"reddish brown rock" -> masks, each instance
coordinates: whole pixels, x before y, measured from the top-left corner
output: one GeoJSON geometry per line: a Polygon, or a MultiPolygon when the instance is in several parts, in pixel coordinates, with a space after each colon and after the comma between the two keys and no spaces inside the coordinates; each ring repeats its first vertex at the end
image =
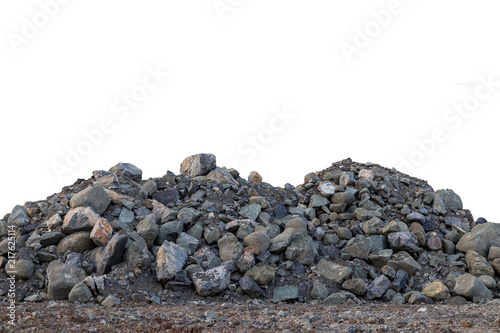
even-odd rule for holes
{"type": "Polygon", "coordinates": [[[102,246],[106,245],[111,238],[113,233],[113,228],[109,222],[106,219],[102,218],[96,222],[91,232],[90,237],[94,243],[98,246],[102,246]]]}
{"type": "Polygon", "coordinates": [[[262,177],[258,172],[254,171],[253,171],[249,173],[248,182],[251,183],[261,183],[262,181],[262,177]]]}
{"type": "Polygon", "coordinates": [[[436,251],[441,249],[442,247],[442,243],[440,238],[436,232],[430,232],[428,235],[426,243],[428,249],[431,250],[436,251]]]}

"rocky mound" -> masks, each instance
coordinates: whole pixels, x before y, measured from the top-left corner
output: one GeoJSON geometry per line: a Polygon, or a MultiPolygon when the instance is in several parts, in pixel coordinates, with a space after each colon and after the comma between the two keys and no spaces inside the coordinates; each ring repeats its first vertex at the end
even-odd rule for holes
{"type": "Polygon", "coordinates": [[[374,164],[359,164],[348,159],[334,164],[326,170],[306,175],[304,184],[295,187],[287,183],[282,189],[263,182],[257,171],[244,180],[236,170],[217,167],[215,155],[199,154],[187,158],[182,162],[179,175],[169,172],[160,178],[142,180],[142,171],[132,164],[120,163],[107,171],[95,171],[89,180],[81,180],[44,200],[17,206],[0,221],[0,282],[0,294],[5,303],[11,283],[9,277],[16,278],[15,300],[30,302],[56,300],[112,306],[121,302],[138,302],[171,303],[173,297],[181,301],[213,297],[225,300],[259,298],[279,302],[292,301],[331,304],[354,304],[381,300],[395,304],[444,301],[459,304],[467,301],[484,302],[498,296],[500,285],[500,224],[490,223],[481,218],[475,221],[468,210],[463,209],[460,197],[451,190],[433,190],[426,182],[374,164]]]}

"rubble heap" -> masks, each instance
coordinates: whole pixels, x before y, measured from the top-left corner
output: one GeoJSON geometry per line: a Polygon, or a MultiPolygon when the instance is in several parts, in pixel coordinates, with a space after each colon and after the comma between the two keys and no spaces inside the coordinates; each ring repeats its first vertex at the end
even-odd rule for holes
{"type": "Polygon", "coordinates": [[[380,301],[396,304],[445,301],[460,304],[470,301],[484,302],[498,296],[500,285],[500,225],[481,218],[474,222],[471,212],[463,208],[461,198],[452,190],[434,190],[424,181],[371,163],[363,164],[343,160],[320,172],[306,174],[303,185],[278,187],[263,182],[259,173],[253,172],[244,180],[236,170],[217,167],[215,155],[199,154],[187,158],[181,163],[179,176],[169,171],[163,177],[143,180],[141,170],[130,163],[119,163],[108,171],[95,171],[90,179],[79,181],[44,200],[17,206],[0,221],[0,282],[0,293],[5,303],[10,275],[16,278],[16,301],[65,300],[111,306],[127,301],[165,303],[172,297],[182,300],[204,297],[227,299],[267,299],[277,302],[295,301],[328,304],[351,304],[380,301]]]}

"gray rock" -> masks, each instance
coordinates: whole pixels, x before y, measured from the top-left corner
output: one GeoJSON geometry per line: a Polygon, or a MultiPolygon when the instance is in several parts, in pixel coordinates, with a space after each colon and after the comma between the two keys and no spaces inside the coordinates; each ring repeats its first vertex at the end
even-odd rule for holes
{"type": "Polygon", "coordinates": [[[8,235],[8,231],[7,222],[4,220],[0,220],[0,237],[3,237],[8,235]]]}
{"type": "Polygon", "coordinates": [[[346,188],[351,185],[355,185],[354,184],[356,181],[354,174],[351,172],[342,172],[342,173],[339,179],[339,185],[340,185],[346,188]]]}
{"type": "Polygon", "coordinates": [[[264,252],[268,249],[270,245],[270,241],[269,238],[266,233],[259,231],[257,231],[252,233],[245,237],[243,241],[245,246],[248,246],[253,247],[257,255],[264,252]]]}
{"type": "Polygon", "coordinates": [[[112,237],[98,257],[96,271],[97,275],[102,275],[107,273],[111,271],[111,267],[118,264],[122,262],[126,246],[128,242],[128,236],[127,231],[121,230],[112,237]]]}
{"type": "Polygon", "coordinates": [[[74,303],[76,302],[81,303],[85,303],[89,301],[92,297],[92,294],[88,286],[82,282],[79,282],[72,288],[68,296],[68,298],[69,302],[74,303]]]}
{"type": "MultiPolygon", "coordinates": [[[[322,196],[328,198],[335,194],[335,191],[336,187],[333,183],[329,182],[324,182],[318,186],[318,190],[322,196]]],[[[329,203],[328,201],[327,205],[329,203]]]]}
{"type": "Polygon", "coordinates": [[[71,252],[67,252],[66,255],[65,264],[74,266],[78,267],[82,267],[83,259],[82,255],[79,253],[71,252]]]}
{"type": "Polygon", "coordinates": [[[381,297],[391,286],[392,284],[390,280],[384,275],[382,275],[378,277],[368,286],[367,294],[366,295],[367,299],[373,299],[381,297]]]}
{"type": "Polygon", "coordinates": [[[112,307],[120,304],[120,299],[116,296],[112,295],[108,295],[101,303],[101,305],[107,307],[112,307]]]}
{"type": "Polygon", "coordinates": [[[349,228],[343,227],[341,227],[337,229],[337,234],[340,239],[349,240],[353,237],[352,233],[349,228]]]}
{"type": "Polygon", "coordinates": [[[500,258],[500,247],[496,246],[491,246],[489,250],[488,255],[487,257],[488,261],[492,261],[498,258],[500,258]]]}
{"type": "Polygon", "coordinates": [[[388,235],[388,239],[390,247],[395,251],[401,251],[416,252],[420,250],[418,241],[417,236],[410,232],[396,232],[388,235]]]}
{"type": "Polygon", "coordinates": [[[168,189],[164,190],[155,192],[152,196],[152,200],[153,199],[161,203],[166,206],[172,203],[176,203],[180,198],[180,196],[178,190],[174,189],[168,189]]]}
{"type": "Polygon", "coordinates": [[[479,277],[479,278],[488,289],[492,289],[496,288],[496,284],[497,284],[494,278],[490,276],[484,275],[480,276],[479,277]]]}
{"type": "Polygon", "coordinates": [[[477,276],[486,275],[494,277],[495,273],[494,270],[485,258],[473,250],[468,250],[465,257],[467,265],[471,274],[477,276]]]}
{"type": "Polygon", "coordinates": [[[491,300],[493,296],[491,292],[484,284],[480,279],[470,274],[464,274],[457,279],[455,285],[454,292],[458,295],[462,296],[471,301],[474,297],[481,297],[487,300],[491,300]]]}
{"type": "Polygon", "coordinates": [[[76,232],[64,238],[58,243],[57,248],[57,253],[61,254],[69,251],[73,252],[82,253],[86,251],[94,249],[96,246],[90,237],[90,232],[76,232]]]}
{"type": "Polygon", "coordinates": [[[167,208],[163,213],[162,215],[161,222],[163,224],[170,221],[174,221],[176,218],[179,212],[180,211],[176,208],[167,208]]]}
{"type": "Polygon", "coordinates": [[[416,304],[425,303],[426,301],[426,295],[422,292],[416,291],[412,291],[408,299],[408,303],[411,304],[416,304]]]}
{"type": "Polygon", "coordinates": [[[243,252],[243,246],[238,240],[232,233],[227,233],[219,239],[217,243],[219,248],[220,258],[224,261],[230,260],[234,258],[237,259],[243,252]]]}
{"type": "Polygon", "coordinates": [[[142,179],[142,172],[139,168],[134,165],[130,163],[124,163],[120,162],[109,170],[110,173],[114,174],[119,178],[125,180],[132,180],[136,182],[140,182],[142,179]]]}
{"type": "Polygon", "coordinates": [[[84,280],[86,276],[84,270],[80,268],[73,266],[67,265],[59,261],[53,261],[48,265],[47,269],[48,287],[47,287],[49,299],[54,300],[66,300],[73,287],[78,283],[84,280]]]}
{"type": "Polygon", "coordinates": [[[321,195],[315,195],[312,195],[310,201],[310,207],[317,208],[324,206],[328,206],[330,203],[330,201],[328,199],[321,195]]]}
{"type": "Polygon", "coordinates": [[[31,295],[26,297],[25,297],[23,301],[28,302],[43,302],[43,298],[39,295],[31,295]]]}
{"type": "Polygon", "coordinates": [[[157,185],[155,181],[151,179],[150,178],[147,182],[142,185],[142,189],[148,193],[150,195],[154,194],[157,190],[157,185]]]}
{"type": "Polygon", "coordinates": [[[122,208],[122,209],[119,216],[119,220],[124,223],[130,223],[134,221],[135,216],[134,212],[126,208],[122,208]]]}
{"type": "Polygon", "coordinates": [[[47,232],[41,235],[40,242],[41,246],[43,247],[47,247],[52,245],[56,245],[66,236],[63,232],[57,231],[53,231],[55,232],[47,232]]]}
{"type": "Polygon", "coordinates": [[[321,304],[330,305],[335,305],[342,304],[348,301],[348,300],[352,300],[356,299],[354,295],[351,293],[346,291],[343,291],[339,292],[333,293],[326,298],[321,302],[321,304]]]}
{"type": "Polygon", "coordinates": [[[182,232],[179,236],[176,241],[177,245],[182,248],[186,251],[188,255],[192,255],[196,250],[199,244],[199,240],[194,237],[193,237],[186,233],[182,232]]]}
{"type": "Polygon", "coordinates": [[[221,234],[219,229],[214,227],[207,227],[204,229],[204,233],[203,236],[207,243],[208,244],[212,244],[216,242],[221,238],[221,234]]]}
{"type": "Polygon", "coordinates": [[[307,221],[300,217],[297,217],[290,220],[286,223],[285,230],[289,229],[293,229],[295,234],[301,233],[305,236],[309,235],[308,234],[307,229],[307,221]]]}
{"type": "Polygon", "coordinates": [[[318,263],[316,267],[317,272],[321,275],[330,280],[332,280],[339,284],[350,277],[352,273],[352,268],[347,266],[340,265],[332,262],[325,259],[321,259],[318,263]]]}
{"type": "Polygon", "coordinates": [[[366,284],[364,280],[355,278],[356,279],[351,279],[347,280],[342,284],[342,288],[356,295],[361,296],[365,295],[368,289],[366,284]]]}
{"type": "Polygon", "coordinates": [[[70,204],[71,208],[83,207],[90,206],[97,214],[102,215],[106,210],[111,202],[111,199],[102,186],[98,185],[94,186],[90,186],[74,195],[70,200],[70,204]]]}
{"type": "Polygon", "coordinates": [[[393,254],[393,250],[391,249],[386,249],[370,254],[368,258],[374,266],[378,267],[382,267],[386,265],[391,258],[393,254]]]}
{"type": "Polygon", "coordinates": [[[424,224],[425,220],[425,216],[422,214],[418,212],[413,212],[407,215],[407,219],[409,223],[416,222],[421,223],[419,224],[424,224]]]}
{"type": "Polygon", "coordinates": [[[409,278],[409,274],[404,270],[398,270],[393,280],[392,287],[396,292],[402,292],[409,278]]]}
{"type": "Polygon", "coordinates": [[[136,226],[136,230],[139,235],[144,238],[149,248],[152,245],[157,236],[159,232],[159,229],[156,223],[156,219],[154,214],[150,214],[152,215],[149,215],[136,226]]]}
{"type": "Polygon", "coordinates": [[[289,245],[295,234],[294,230],[293,228],[289,228],[287,229],[286,229],[280,234],[270,240],[271,244],[269,248],[269,252],[275,254],[280,253],[286,250],[287,246],[289,245]]]}
{"type": "Polygon", "coordinates": [[[180,234],[182,233],[183,229],[183,222],[178,220],[175,221],[167,222],[162,225],[159,229],[158,234],[156,238],[154,243],[158,245],[160,245],[166,240],[171,241],[175,241],[180,234]]]}
{"type": "Polygon", "coordinates": [[[331,202],[334,204],[342,204],[351,205],[355,200],[355,196],[352,192],[348,191],[344,192],[339,192],[334,194],[331,198],[331,202]]]}
{"type": "Polygon", "coordinates": [[[405,300],[404,296],[399,293],[397,293],[392,299],[390,303],[394,305],[401,305],[406,303],[406,298],[405,300]]]}
{"type": "Polygon", "coordinates": [[[240,273],[244,273],[250,269],[254,266],[255,266],[255,258],[253,254],[251,253],[245,253],[238,259],[237,264],[237,266],[240,273]]]}
{"type": "Polygon", "coordinates": [[[397,270],[403,270],[407,272],[410,276],[421,270],[421,266],[411,257],[411,255],[404,251],[399,252],[394,254],[387,264],[387,265],[392,267],[397,270]]]}
{"type": "Polygon", "coordinates": [[[132,232],[128,234],[129,239],[127,247],[124,254],[124,261],[131,265],[133,267],[137,267],[143,269],[148,268],[151,262],[151,257],[148,250],[148,246],[144,238],[135,232],[132,232]]]}
{"type": "Polygon", "coordinates": [[[94,225],[100,221],[101,217],[90,207],[76,207],[78,208],[71,209],[66,215],[63,222],[61,230],[66,234],[71,234],[75,232],[84,231],[92,231],[94,225]]]}
{"type": "Polygon", "coordinates": [[[253,221],[255,221],[258,217],[261,211],[262,207],[258,204],[253,203],[245,206],[240,209],[239,213],[240,215],[253,221]]]}
{"type": "Polygon", "coordinates": [[[20,205],[16,205],[13,209],[8,219],[8,224],[14,224],[18,226],[23,226],[29,224],[31,220],[28,215],[25,207],[20,205]]]}
{"type": "Polygon", "coordinates": [[[274,302],[281,302],[285,301],[294,300],[298,298],[299,296],[299,292],[297,286],[286,285],[284,286],[279,286],[274,288],[273,299],[274,302]]]}
{"type": "Polygon", "coordinates": [[[267,285],[272,282],[275,276],[276,272],[274,268],[268,265],[263,265],[259,266],[255,266],[253,267],[245,273],[246,276],[250,276],[251,277],[261,286],[267,285]]]}
{"type": "Polygon", "coordinates": [[[477,235],[485,242],[490,246],[495,246],[500,247],[500,223],[494,223],[488,222],[476,226],[470,231],[477,235]]]}
{"type": "Polygon", "coordinates": [[[445,284],[440,281],[440,280],[437,279],[425,285],[422,291],[427,297],[429,297],[434,300],[441,300],[449,298],[450,295],[449,290],[445,284]]]}
{"type": "Polygon", "coordinates": [[[244,276],[239,280],[239,284],[245,294],[246,294],[252,298],[259,298],[264,296],[264,292],[256,282],[249,276],[244,276]]]}
{"type": "Polygon", "coordinates": [[[446,208],[449,210],[455,211],[462,210],[463,208],[462,200],[461,199],[453,190],[448,189],[446,190],[440,190],[436,191],[434,200],[436,200],[436,198],[441,198],[446,208]]]}
{"type": "Polygon", "coordinates": [[[481,239],[481,236],[471,232],[469,232],[460,238],[456,246],[456,247],[460,252],[467,253],[470,249],[478,253],[484,257],[486,257],[488,253],[488,243],[481,239]]]}
{"type": "Polygon", "coordinates": [[[223,168],[216,167],[215,169],[210,172],[207,176],[207,181],[219,183],[232,185],[236,187],[236,188],[239,187],[239,183],[234,179],[228,171],[227,169],[223,168]]]}
{"type": "Polygon", "coordinates": [[[293,239],[290,243],[285,252],[285,257],[290,260],[295,260],[299,262],[304,265],[310,265],[314,263],[315,259],[318,254],[311,237],[308,236],[306,237],[299,233],[295,235],[293,239]]]}
{"type": "Polygon", "coordinates": [[[187,157],[182,161],[180,168],[180,172],[183,176],[188,177],[194,177],[207,174],[216,168],[216,159],[215,155],[211,154],[198,154],[187,157]]]}
{"type": "Polygon", "coordinates": [[[316,280],[313,284],[313,287],[311,293],[311,298],[317,300],[322,300],[326,298],[328,296],[329,292],[328,288],[322,283],[317,281],[316,280]]]}
{"type": "Polygon", "coordinates": [[[157,253],[157,257],[156,261],[157,265],[157,278],[160,283],[164,283],[175,278],[175,277],[183,268],[187,261],[188,255],[185,250],[180,247],[176,244],[168,241],[165,241],[159,249],[157,253]]]}
{"type": "Polygon", "coordinates": [[[10,264],[5,265],[5,270],[8,276],[11,272],[14,274],[16,279],[29,280],[33,274],[34,272],[35,266],[31,260],[23,259],[16,259],[14,264],[12,268],[11,269],[10,264]]]}
{"type": "Polygon", "coordinates": [[[177,218],[185,224],[190,224],[196,221],[201,214],[200,212],[193,208],[189,207],[185,207],[180,210],[177,216],[177,218]]]}
{"type": "Polygon", "coordinates": [[[222,267],[217,267],[203,272],[194,273],[191,277],[193,281],[195,288],[196,292],[201,296],[215,296],[219,294],[225,290],[228,286],[230,282],[230,272],[222,267]]]}

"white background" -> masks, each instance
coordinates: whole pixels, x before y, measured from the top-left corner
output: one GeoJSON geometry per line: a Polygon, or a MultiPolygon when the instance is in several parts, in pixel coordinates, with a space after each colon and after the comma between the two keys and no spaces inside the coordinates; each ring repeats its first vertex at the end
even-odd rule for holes
{"type": "Polygon", "coordinates": [[[93,170],[109,168],[119,162],[131,162],[143,170],[144,178],[162,176],[168,170],[178,173],[182,159],[198,152],[215,153],[219,165],[236,166],[245,178],[251,170],[258,170],[266,181],[276,186],[302,183],[305,174],[327,168],[331,163],[349,157],[360,162],[368,161],[403,170],[400,160],[414,158],[410,174],[429,181],[434,188],[453,188],[476,218],[482,216],[491,221],[500,222],[498,190],[500,186],[498,160],[499,148],[500,58],[498,6],[497,1],[345,1],[242,0],[168,1],[85,1],[2,1],[0,5],[0,51],[1,169],[0,215],[10,212],[14,205],[42,199],[81,178],[89,178],[93,170]],[[118,109],[122,95],[140,91],[143,80],[148,78],[148,70],[159,69],[170,74],[133,109],[118,109]],[[482,78],[497,82],[495,90],[465,117],[446,111],[474,97],[482,78]],[[89,144],[83,131],[95,133],[104,119],[113,128],[89,144]],[[67,166],[68,151],[87,145],[88,155],[67,166]],[[279,122],[273,117],[285,109],[294,118],[279,122]],[[447,140],[428,143],[437,129],[447,140]],[[60,178],[54,170],[56,163],[67,167],[60,178]],[[349,45],[357,51],[349,57],[341,50],[349,45]],[[252,137],[256,137],[259,150],[252,148],[252,137]],[[417,142],[428,144],[420,148],[417,142]]]}

